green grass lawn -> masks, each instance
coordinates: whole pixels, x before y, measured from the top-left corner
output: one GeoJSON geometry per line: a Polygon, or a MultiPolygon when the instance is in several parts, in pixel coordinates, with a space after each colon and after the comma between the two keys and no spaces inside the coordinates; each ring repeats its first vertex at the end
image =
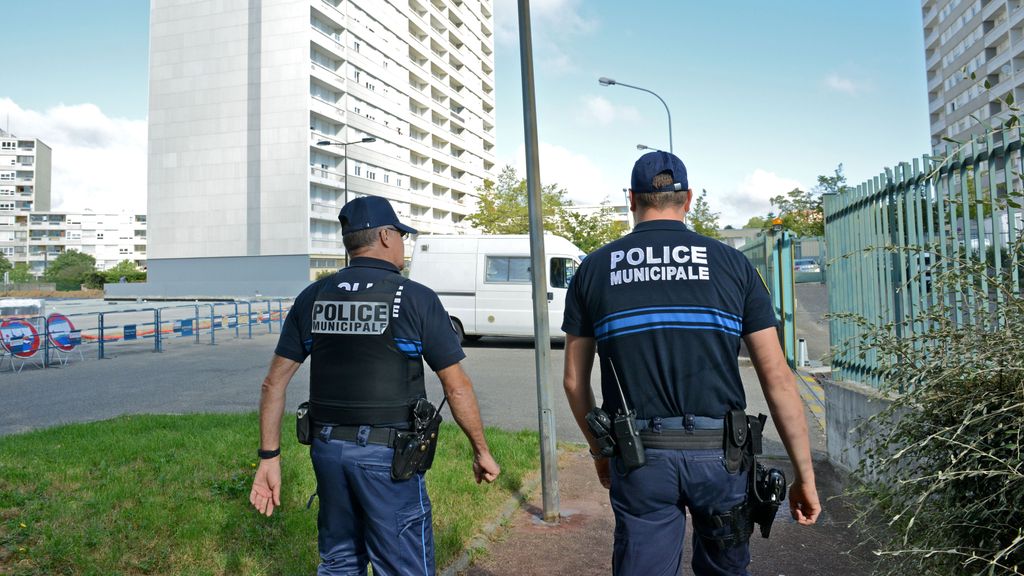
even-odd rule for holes
{"type": "MultiPolygon", "coordinates": [[[[297,575],[314,573],[318,559],[316,545],[316,501],[309,511],[304,506],[316,487],[307,448],[294,442],[294,417],[284,421],[282,505],[270,519],[258,515],[248,502],[258,439],[257,417],[253,413],[238,415],[130,416],[97,423],[69,425],[0,439],[0,575],[120,574],[192,574],[297,575]]],[[[470,444],[454,424],[445,423],[432,470],[426,476],[432,500],[438,568],[452,562],[468,541],[522,485],[524,476],[538,469],[539,455],[535,432],[510,433],[488,428],[486,437],[503,473],[494,485],[476,485],[472,477],[470,444]]]]}

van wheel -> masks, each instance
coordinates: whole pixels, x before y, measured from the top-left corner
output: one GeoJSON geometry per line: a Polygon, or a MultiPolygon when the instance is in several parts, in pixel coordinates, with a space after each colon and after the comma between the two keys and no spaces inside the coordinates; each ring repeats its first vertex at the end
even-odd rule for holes
{"type": "Polygon", "coordinates": [[[454,317],[450,317],[452,325],[457,335],[460,344],[465,344],[467,341],[463,327],[460,321],[454,317]]]}

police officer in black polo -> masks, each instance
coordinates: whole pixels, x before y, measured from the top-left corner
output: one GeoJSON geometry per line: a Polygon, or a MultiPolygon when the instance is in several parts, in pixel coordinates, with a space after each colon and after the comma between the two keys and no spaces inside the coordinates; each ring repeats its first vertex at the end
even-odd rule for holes
{"type": "Polygon", "coordinates": [[[746,403],[737,360],[741,340],[746,342],[776,425],[793,464],[796,478],[788,494],[792,516],[801,524],[814,524],[819,512],[804,409],[777,338],[776,320],[767,287],[740,251],[691,231],[684,223],[692,198],[684,163],[671,153],[657,151],[642,155],[633,168],[629,203],[637,223],[632,233],[595,251],[583,261],[568,290],[563,327],[566,333],[564,387],[575,418],[590,443],[600,481],[608,489],[616,520],[613,571],[616,575],[679,574],[688,508],[694,520],[693,570],[699,575],[747,575],[750,523],[735,522],[746,501],[751,463],[731,466],[723,447],[725,415],[734,409],[742,419],[746,403]],[[600,361],[603,410],[611,419],[635,411],[634,425],[640,439],[658,447],[638,451],[647,463],[630,471],[629,464],[642,458],[619,451],[610,459],[600,456],[602,445],[585,420],[595,405],[590,376],[596,349],[600,361]]]}
{"type": "Polygon", "coordinates": [[[472,384],[459,363],[465,356],[450,321],[435,292],[400,275],[404,262],[404,236],[417,232],[400,222],[387,199],[367,196],[347,202],[339,214],[345,247],[351,257],[350,266],[309,286],[294,300],[261,391],[260,410],[261,449],[250,500],[258,511],[269,516],[280,503],[280,426],[288,383],[307,355],[312,357],[310,375],[311,456],[318,483],[320,575],[364,574],[370,562],[375,575],[435,574],[431,508],[422,471],[405,480],[392,479],[396,437],[413,427],[413,407],[425,397],[423,359],[438,374],[454,417],[470,441],[474,452],[473,471],[477,482],[492,482],[501,471],[488,449],[472,384]]]}

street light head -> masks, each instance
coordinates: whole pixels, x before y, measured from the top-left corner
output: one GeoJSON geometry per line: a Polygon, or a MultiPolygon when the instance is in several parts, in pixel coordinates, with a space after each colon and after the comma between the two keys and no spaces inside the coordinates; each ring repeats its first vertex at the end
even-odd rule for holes
{"type": "Polygon", "coordinates": [[[643,144],[637,144],[636,147],[637,150],[653,150],[653,149],[643,144]]]}
{"type": "Polygon", "coordinates": [[[374,137],[363,137],[360,142],[363,143],[369,143],[376,142],[377,139],[374,137]]]}
{"type": "Polygon", "coordinates": [[[316,142],[316,144],[319,146],[327,146],[333,144],[329,141],[325,140],[321,140],[316,142]]]}
{"type": "Polygon", "coordinates": [[[613,79],[605,77],[600,77],[598,80],[600,85],[604,86],[608,86],[615,85],[616,81],[613,79]]]}

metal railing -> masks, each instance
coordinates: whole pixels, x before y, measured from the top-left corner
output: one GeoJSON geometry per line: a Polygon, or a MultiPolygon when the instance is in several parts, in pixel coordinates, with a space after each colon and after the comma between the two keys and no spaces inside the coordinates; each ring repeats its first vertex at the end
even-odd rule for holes
{"type": "Polygon", "coordinates": [[[788,363],[791,368],[796,368],[797,340],[795,326],[795,298],[793,264],[793,252],[794,236],[788,230],[776,233],[766,234],[749,241],[739,249],[755,267],[771,294],[776,317],[780,324],[779,338],[788,363]]]}
{"type": "MultiPolygon", "coordinates": [[[[282,330],[285,317],[293,302],[289,298],[247,301],[203,302],[157,307],[132,308],[109,311],[60,314],[61,318],[67,320],[80,340],[74,347],[83,357],[94,354],[86,351],[94,347],[96,359],[107,359],[113,350],[129,348],[139,349],[143,343],[159,354],[173,341],[190,341],[196,344],[216,345],[219,332],[228,337],[251,339],[257,332],[272,333],[282,330]]],[[[18,357],[21,363],[38,357],[43,368],[67,364],[62,361],[54,362],[54,355],[57,348],[51,336],[58,334],[51,331],[51,316],[7,317],[2,320],[18,320],[31,324],[38,334],[38,349],[31,354],[18,357]]],[[[5,337],[1,328],[0,337],[5,337]]]]}
{"type": "Polygon", "coordinates": [[[876,329],[892,330],[897,338],[915,337],[927,330],[925,315],[936,305],[958,325],[971,320],[967,311],[977,301],[998,305],[1004,296],[989,289],[990,275],[1006,278],[1012,294],[1021,295],[1020,262],[1007,248],[1015,245],[1024,228],[1019,196],[1021,189],[1021,131],[990,133],[966,145],[950,148],[944,157],[927,156],[903,163],[858,186],[824,198],[827,244],[829,248],[828,279],[833,377],[879,387],[883,385],[879,352],[858,345],[876,329]],[[939,274],[977,265],[988,271],[974,278],[969,275],[952,287],[933,291],[933,281],[939,274]]]}

